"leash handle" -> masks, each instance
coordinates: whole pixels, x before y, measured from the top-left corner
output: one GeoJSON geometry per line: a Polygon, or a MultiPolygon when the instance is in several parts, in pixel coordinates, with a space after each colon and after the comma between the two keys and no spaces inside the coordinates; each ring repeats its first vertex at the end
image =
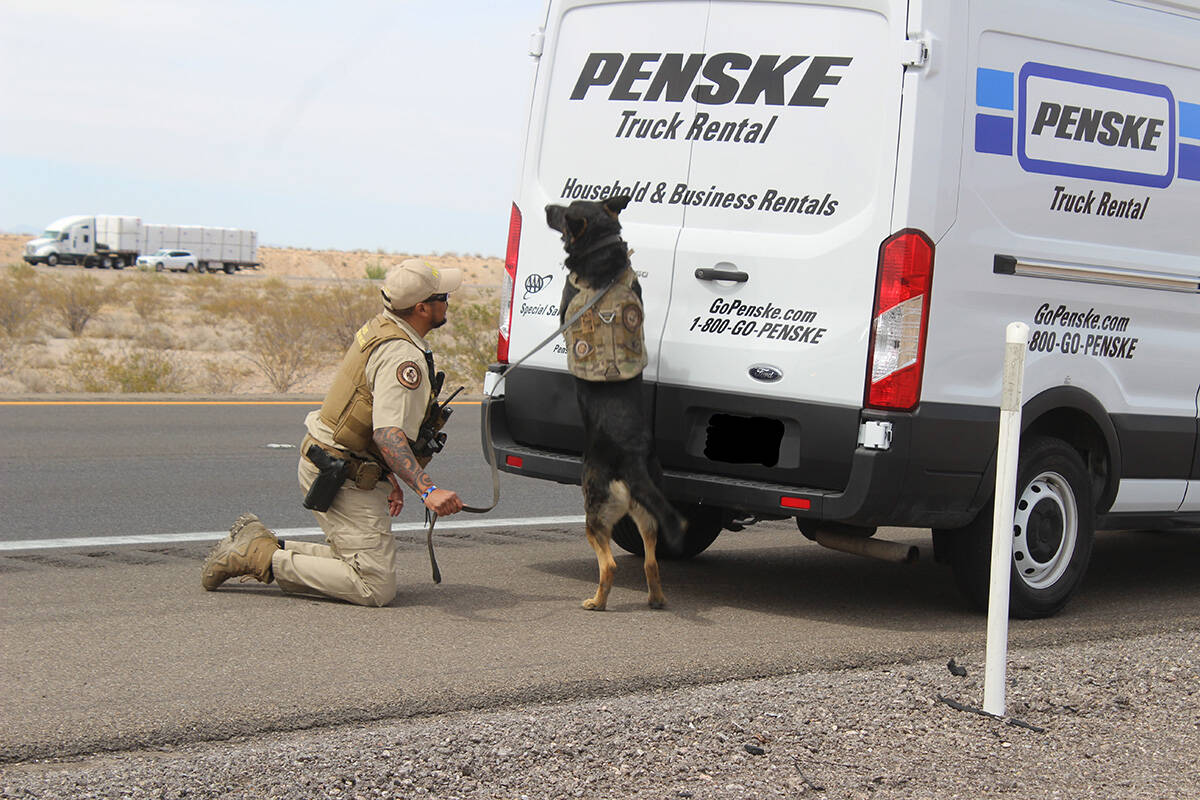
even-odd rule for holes
{"type": "Polygon", "coordinates": [[[442,580],[440,570],[435,557],[433,545],[433,530],[438,517],[437,513],[426,509],[426,514],[429,520],[429,524],[427,530],[427,548],[432,570],[432,579],[435,584],[440,584],[442,580]]]}

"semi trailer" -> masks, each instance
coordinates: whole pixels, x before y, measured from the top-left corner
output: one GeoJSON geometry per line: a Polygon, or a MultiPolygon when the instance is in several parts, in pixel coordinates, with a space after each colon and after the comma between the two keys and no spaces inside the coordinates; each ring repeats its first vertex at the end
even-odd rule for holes
{"type": "Polygon", "coordinates": [[[29,264],[79,264],[87,268],[121,268],[134,265],[139,257],[165,248],[187,250],[195,255],[195,268],[202,272],[221,270],[230,273],[242,268],[256,268],[261,265],[257,258],[257,232],[250,230],[214,227],[155,224],[143,224],[139,217],[114,215],[76,215],[58,219],[50,223],[41,235],[27,243],[23,258],[29,264]]]}

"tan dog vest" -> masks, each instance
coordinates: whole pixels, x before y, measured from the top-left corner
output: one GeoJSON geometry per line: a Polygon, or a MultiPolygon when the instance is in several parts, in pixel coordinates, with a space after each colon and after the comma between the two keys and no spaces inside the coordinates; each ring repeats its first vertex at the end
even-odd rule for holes
{"type": "MultiPolygon", "coordinates": [[[[648,362],[644,341],[643,324],[643,304],[632,287],[637,276],[628,266],[607,293],[564,333],[568,354],[568,368],[575,377],[590,381],[615,381],[628,380],[641,374],[648,362]]],[[[570,318],[588,303],[601,290],[581,286],[573,273],[569,277],[570,284],[579,290],[569,303],[565,316],[570,318]]]]}
{"type": "MultiPolygon", "coordinates": [[[[381,313],[370,320],[356,332],[355,339],[344,356],[320,410],[321,421],[332,430],[336,445],[353,452],[366,452],[383,461],[373,442],[373,395],[365,374],[366,363],[371,354],[379,345],[390,340],[403,339],[417,346],[401,326],[381,313]]],[[[431,390],[432,376],[425,384],[424,391],[428,393],[427,406],[436,402],[431,390]]]]}

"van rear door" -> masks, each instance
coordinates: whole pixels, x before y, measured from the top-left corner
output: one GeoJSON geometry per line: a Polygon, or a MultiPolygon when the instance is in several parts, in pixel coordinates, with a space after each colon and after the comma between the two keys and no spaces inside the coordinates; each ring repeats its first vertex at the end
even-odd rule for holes
{"type": "MultiPolygon", "coordinates": [[[[561,240],[547,228],[542,208],[548,203],[567,204],[574,200],[599,200],[628,193],[634,201],[621,217],[624,237],[636,250],[632,260],[647,299],[645,328],[650,360],[645,376],[652,381],[658,362],[654,348],[660,338],[671,285],[673,255],[685,211],[681,206],[651,201],[658,183],[686,175],[691,153],[679,130],[697,105],[686,97],[687,81],[678,71],[686,70],[690,54],[702,52],[708,2],[604,2],[565,0],[551,4],[546,38],[539,65],[518,206],[524,216],[513,306],[511,357],[522,355],[558,327],[558,301],[567,276],[561,240]]],[[[562,370],[566,364],[561,338],[529,359],[530,366],[562,370]]],[[[565,415],[576,415],[573,398],[566,403],[565,415]]],[[[515,374],[510,389],[521,383],[515,374]]]]}
{"type": "Polygon", "coordinates": [[[666,467],[767,477],[762,468],[803,468],[814,474],[786,478],[837,489],[849,462],[830,472],[821,459],[837,451],[846,458],[854,449],[863,394],[879,245],[889,234],[897,156],[906,14],[904,0],[841,2],[712,2],[707,25],[697,109],[682,130],[693,151],[686,181],[672,182],[664,202],[685,211],[676,254],[669,309],[660,345],[656,423],[660,457],[666,467]],[[746,463],[748,472],[729,466],[746,463]]]}

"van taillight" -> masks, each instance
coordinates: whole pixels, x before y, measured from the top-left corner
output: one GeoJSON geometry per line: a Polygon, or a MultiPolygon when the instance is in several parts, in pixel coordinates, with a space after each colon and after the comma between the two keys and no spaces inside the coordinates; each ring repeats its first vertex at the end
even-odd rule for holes
{"type": "Polygon", "coordinates": [[[501,302],[497,348],[497,361],[506,364],[509,360],[509,351],[513,302],[515,290],[522,219],[520,210],[514,203],[511,210],[509,231],[505,261],[505,267],[500,294],[501,302]]]}
{"type": "Polygon", "coordinates": [[[867,407],[897,410],[911,410],[919,404],[927,331],[934,250],[933,243],[922,231],[907,228],[894,234],[883,242],[880,248],[873,318],[873,328],[868,361],[869,371],[864,403],[867,407]]]}

